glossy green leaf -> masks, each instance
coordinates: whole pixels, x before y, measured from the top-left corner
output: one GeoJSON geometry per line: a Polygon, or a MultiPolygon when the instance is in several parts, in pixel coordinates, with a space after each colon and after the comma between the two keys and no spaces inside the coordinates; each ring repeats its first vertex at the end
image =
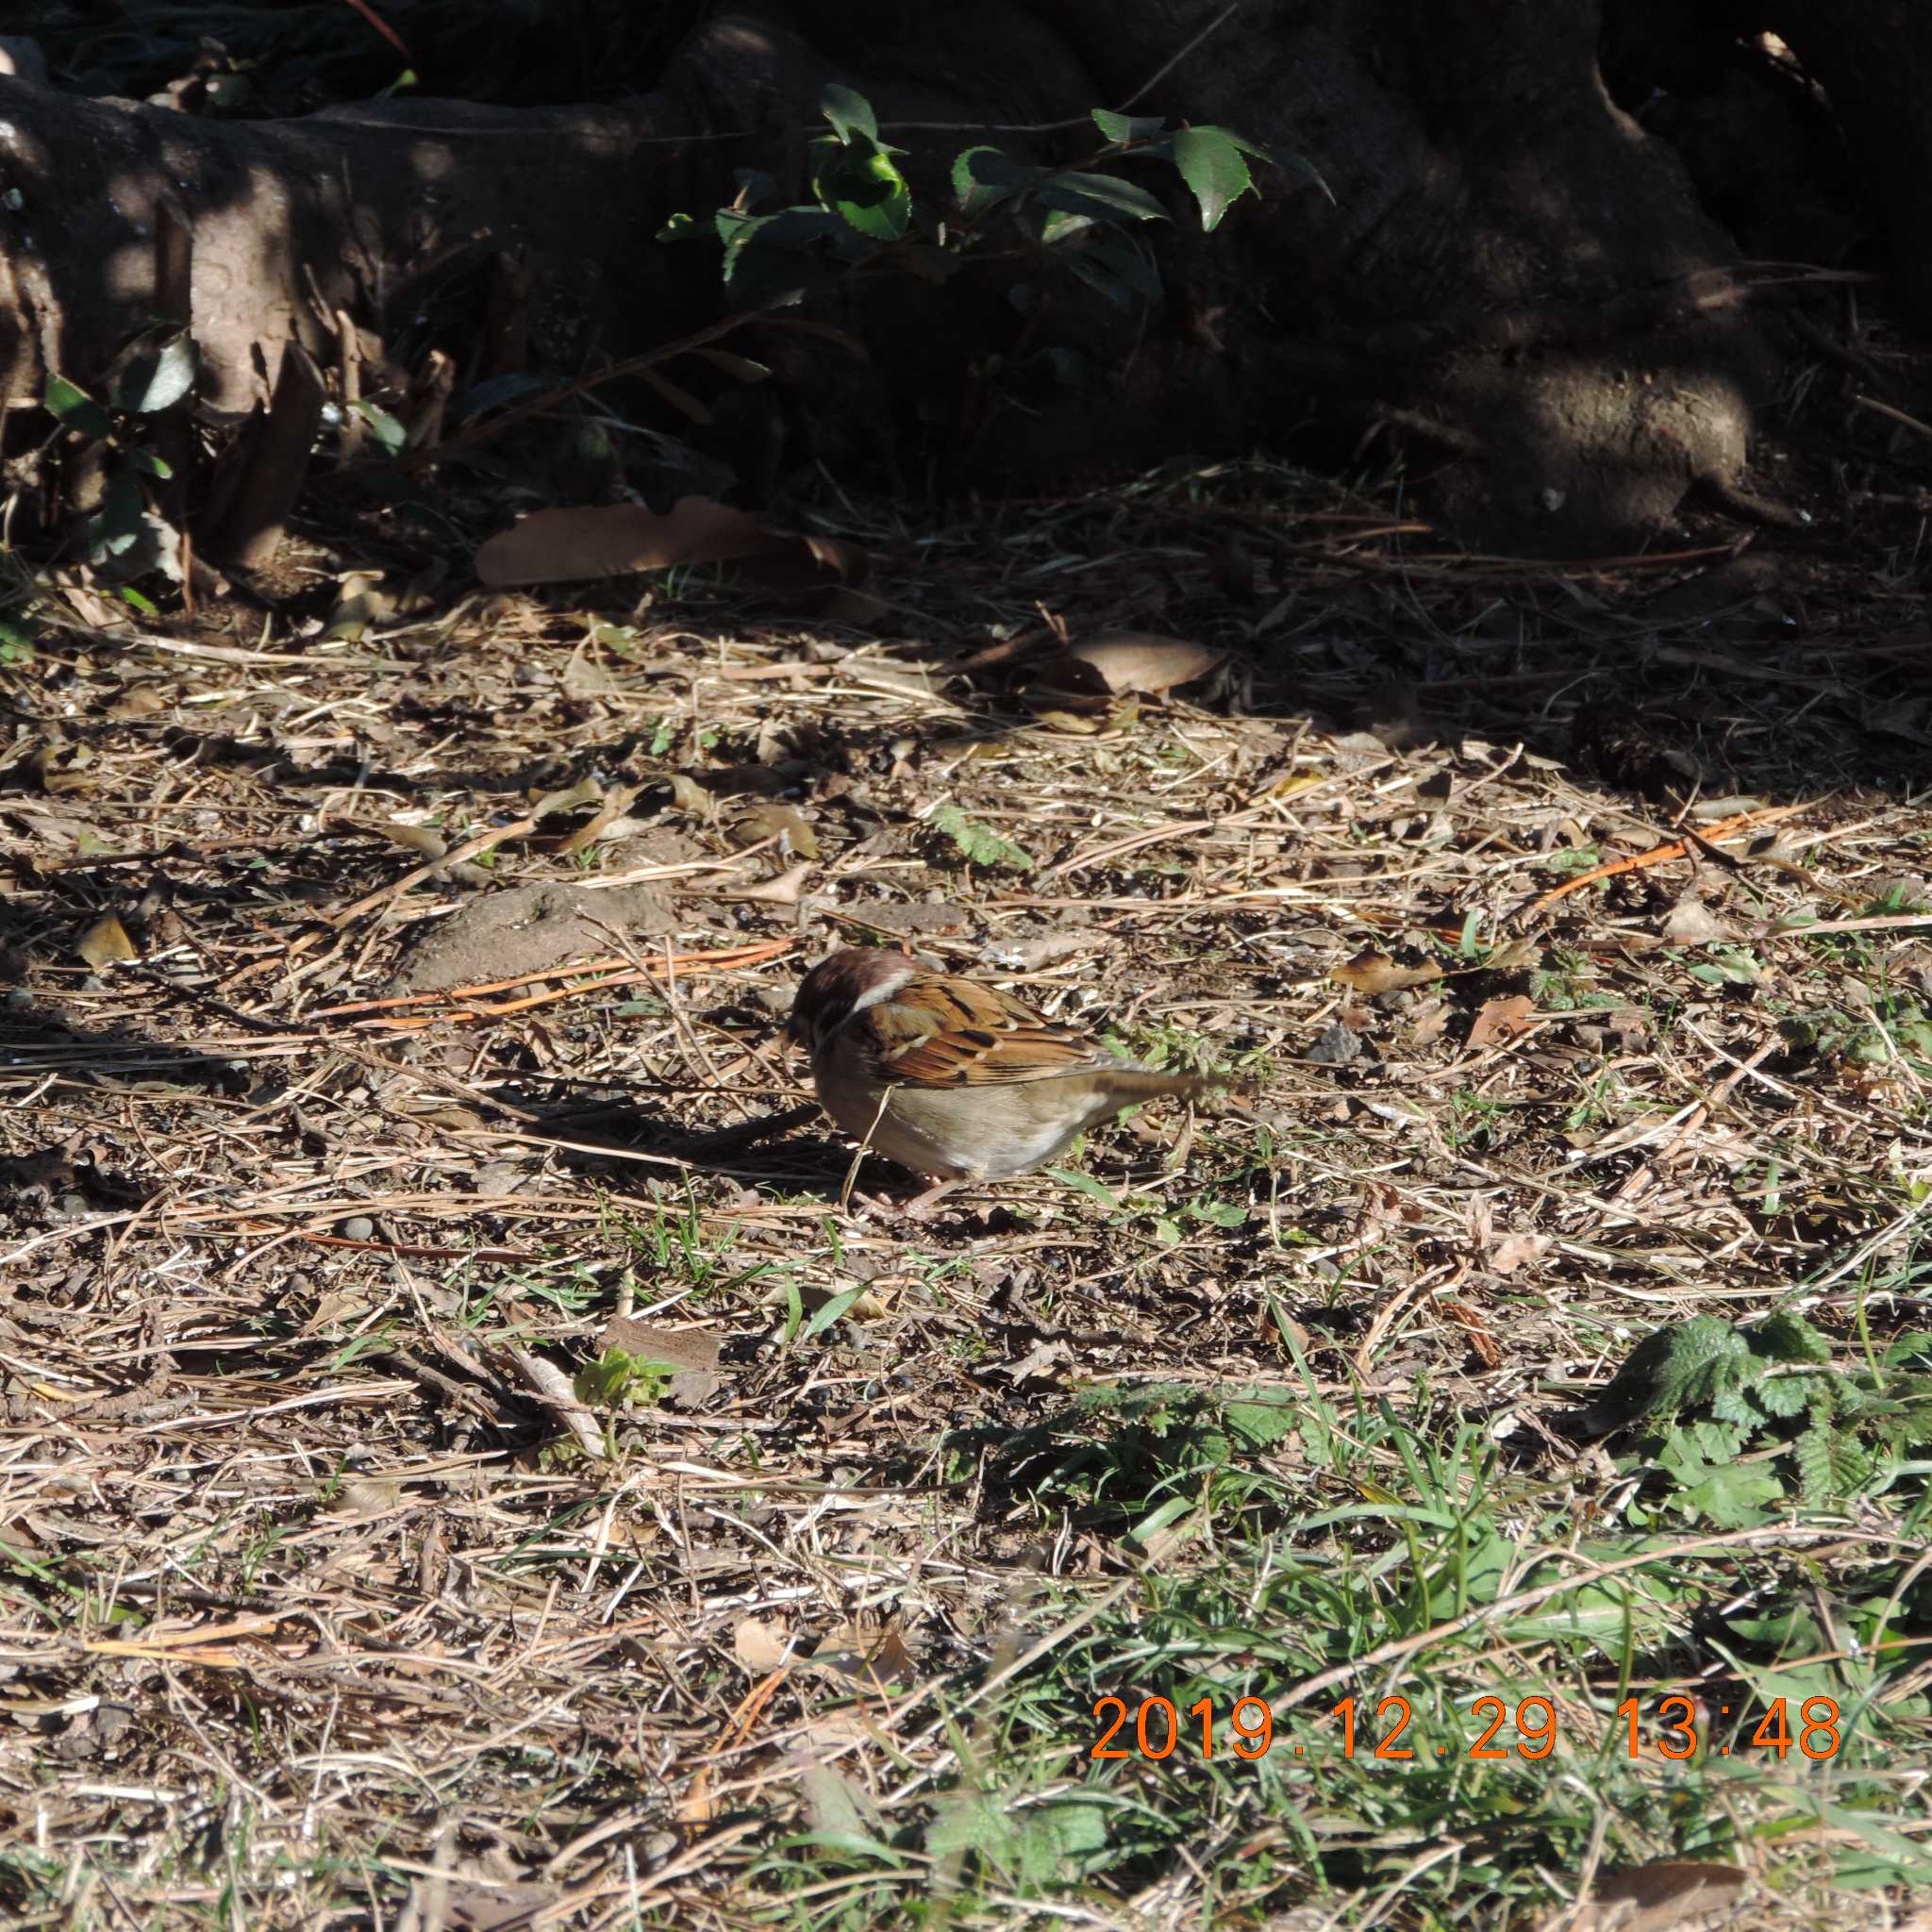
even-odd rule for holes
{"type": "Polygon", "coordinates": [[[857,231],[874,241],[891,242],[901,239],[910,227],[912,202],[909,187],[891,158],[864,137],[856,137],[846,147],[832,149],[827,164],[815,175],[814,190],[822,202],[857,231]]]}
{"type": "Polygon", "coordinates": [[[103,439],[111,433],[111,421],[104,408],[83,391],[64,377],[54,375],[48,377],[43,393],[43,406],[66,427],[87,437],[103,439]]]}
{"type": "Polygon", "coordinates": [[[1174,162],[1200,207],[1204,230],[1212,232],[1234,201],[1255,187],[1241,147],[1218,127],[1191,127],[1177,134],[1174,145],[1174,162]]]}
{"type": "Polygon", "coordinates": [[[1109,142],[1119,144],[1146,140],[1160,132],[1164,125],[1164,118],[1159,116],[1133,116],[1108,109],[1098,108],[1091,110],[1091,118],[1101,132],[1109,142]]]}
{"type": "Polygon", "coordinates": [[[1041,203],[1049,208],[1115,222],[1126,219],[1140,221],[1167,219],[1166,210],[1150,192],[1118,177],[1097,173],[1065,171],[1050,176],[1034,191],[1041,203]]]}
{"type": "Polygon", "coordinates": [[[150,415],[164,411],[190,392],[198,371],[198,355],[192,339],[183,330],[131,357],[115,385],[114,406],[128,414],[150,415]]]}
{"type": "Polygon", "coordinates": [[[820,93],[820,110],[832,125],[841,142],[850,142],[856,135],[870,142],[876,143],[878,130],[874,113],[869,102],[855,91],[838,83],[828,83],[820,93]]]}
{"type": "Polygon", "coordinates": [[[974,218],[1012,195],[1024,192],[1044,176],[1045,171],[1016,160],[997,148],[983,145],[963,150],[954,160],[951,175],[956,203],[964,215],[974,218]]]}

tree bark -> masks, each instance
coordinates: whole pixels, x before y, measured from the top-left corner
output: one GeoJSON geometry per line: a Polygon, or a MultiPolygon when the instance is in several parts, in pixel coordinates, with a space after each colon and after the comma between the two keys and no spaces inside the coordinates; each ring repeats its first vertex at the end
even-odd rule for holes
{"type": "MultiPolygon", "coordinates": [[[[969,9],[909,8],[881,0],[800,0],[708,18],[645,97],[623,108],[507,111],[429,100],[338,109],[290,123],[225,124],[0,79],[0,398],[17,414],[57,372],[86,387],[155,308],[157,209],[193,227],[192,311],[207,405],[237,414],[262,401],[288,341],[337,371],[339,310],[355,318],[362,358],[400,381],[435,348],[474,382],[517,328],[477,328],[474,303],[439,317],[438,292],[508,261],[530,290],[530,354],[548,368],[645,351],[701,324],[721,302],[714,258],[653,242],[671,212],[704,214],[730,199],[734,168],[759,167],[802,199],[819,88],[835,78],[864,92],[935,204],[958,149],[986,140],[1030,159],[1079,158],[1096,146],[1086,110],[1102,104],[1225,126],[1313,161],[1334,203],[1272,174],[1208,237],[1177,188],[1160,254],[1167,298],[1147,316],[1120,316],[1065,276],[1023,318],[1007,298],[1026,265],[969,269],[942,286],[867,278],[828,315],[875,351],[870,393],[827,377],[836,362],[781,361],[796,428],[833,465],[936,462],[981,480],[1037,487],[1056,475],[1286,443],[1311,425],[1336,445],[1400,453],[1417,488],[1450,525],[1477,540],[1563,552],[1626,543],[1659,525],[1699,480],[1734,493],[1747,460],[1753,409],[1779,373],[1737,270],[1737,244],[1698,205],[1672,151],[1610,101],[1598,72],[1598,0],[1292,0],[1232,9],[1222,0],[999,0],[969,9]]],[[[1847,15],[1811,0],[1765,0],[1880,164],[1907,173],[1890,203],[1911,287],[1926,286],[1928,125],[1912,79],[1932,71],[1932,25],[1879,3],[1847,15]]]]}

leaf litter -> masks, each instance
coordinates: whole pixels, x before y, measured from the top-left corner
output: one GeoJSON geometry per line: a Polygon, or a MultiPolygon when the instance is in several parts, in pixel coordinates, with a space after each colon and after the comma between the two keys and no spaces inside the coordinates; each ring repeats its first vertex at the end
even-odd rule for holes
{"type": "MultiPolygon", "coordinates": [[[[1876,556],[1839,558],[1830,617],[1729,650],[1698,616],[1644,657],[1628,641],[1669,559],[1582,567],[1456,556],[1378,506],[1280,470],[1088,495],[924,529],[859,504],[839,532],[894,600],[874,639],[754,620],[733,591],[609,580],[678,559],[634,516],[510,535],[558,549],[496,582],[581,579],[569,603],[521,594],[269,641],[211,607],[192,633],[67,624],[0,673],[17,722],[0,841],[9,1002],[0,1019],[0,1331],[14,1445],[5,1502],[10,1812],[22,1838],[118,1845],[115,1894],[143,1925],[196,1924],[225,1885],[266,1924],[459,1896],[475,1923],[520,1900],[555,1924],[736,1924],[786,1891],[764,1846],[803,1826],[964,1874],[1108,1887],[1104,1817],[1043,1785],[1018,1809],[996,1795],[991,1714],[1059,1618],[1098,1618],[1149,1575],[1209,1574],[1186,1493],[1124,1527],[1048,1503],[1043,1445],[1077,1404],[1145,1391],[1135,1426],[1162,1457],[1196,1440],[1295,1484],[1304,1514],[1358,1498],[1295,1446],[1313,1402],[1429,1403],[1507,1438],[1537,1480],[1611,1492],[1569,1424],[1654,1327],[1761,1319],[1794,1293],[1838,1357],[1894,1343],[1923,1299],[1932,959],[1917,754],[1863,723],[1903,697],[1912,660],[1861,647],[1876,556]],[[801,966],[831,943],[900,938],[1150,1060],[1240,1070],[1256,1102],[1188,1130],[1161,1109],[1092,1139],[1076,1169],[960,1192],[925,1229],[838,1211],[849,1153],[813,1117],[776,1037],[801,966]],[[1641,697],[1720,782],[1659,804],[1571,761],[1572,722],[1641,697]],[[1065,636],[1141,638],[1154,656],[1092,666],[1120,707],[1055,731],[1030,707],[1024,637],[1046,605],[1065,636]],[[554,892],[573,957],[507,928],[450,970],[408,975],[426,938],[535,888],[554,892]],[[308,1855],[322,1814],[336,1863],[308,1855]]],[[[1176,1895],[1270,1825],[1255,1781],[1225,1786],[1176,1895]]],[[[1613,1865],[1674,1873],[1670,1832],[1629,1817],[1613,1865]]],[[[1290,1846],[1274,1870],[1283,1907],[1319,1890],[1312,1857],[1290,1846]]],[[[1795,1924],[1815,1874],[1800,1863],[1758,1922],[1795,1924]]],[[[1742,1358],[1723,1388],[1774,1403],[1779,1376],[1742,1358]]],[[[1895,592],[1871,606],[1872,639],[1904,622],[1895,592]]]]}

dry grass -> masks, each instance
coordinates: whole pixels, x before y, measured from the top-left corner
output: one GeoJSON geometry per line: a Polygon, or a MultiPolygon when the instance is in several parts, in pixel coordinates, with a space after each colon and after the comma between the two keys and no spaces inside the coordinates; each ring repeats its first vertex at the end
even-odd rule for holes
{"type": "MultiPolygon", "coordinates": [[[[1688,1312],[1757,1313],[1791,1295],[1856,1357],[1923,1318],[1932,1137],[1928,860],[1925,599],[1893,556],[1796,551],[1724,615],[1641,602],[1712,556],[1569,569],[1449,556],[1402,519],[1280,472],[1196,476],[916,532],[848,517],[897,602],[876,638],[755,625],[694,585],[634,609],[471,600],[345,644],[271,626],[52,632],[4,675],[16,755],[0,824],[10,1002],[1,1021],[0,1838],[13,1922],[111,1926],[877,1924],[934,1889],[959,1923],[1123,1924],[1440,1923],[1551,1912],[1595,1871],[1684,1849],[1694,1823],[1657,1780],[1657,1808],[1462,1829],[1474,1799],[1440,1793],[1427,1834],[1334,1787],[1091,1765],[1093,1696],[1167,1690],[1150,1634],[1193,1587],[1229,1591],[1202,1629],[1231,1630],[1264,1599],[1255,1552],[1400,1550],[1398,1530],[1307,1527],[1419,1479],[1404,1443],[1338,1422],[1359,1463],[1277,1438],[1230,1455],[1262,1492],[1148,1477],[1091,1402],[1145,1382],[1392,1417],[1507,1492],[1519,1538],[1628,1534],[1636,1484],[1572,1424],[1633,1338],[1688,1312]],[[1244,1069],[1259,1085],[1247,1111],[1129,1123],[1083,1155],[1086,1189],[1046,1174],[957,1197],[919,1229],[841,1212],[848,1153],[816,1125],[764,1131],[802,1098],[774,1041],[798,971],[828,941],[892,932],[1150,1054],[1244,1069]],[[372,1008],[425,930],[470,919],[496,887],[542,881],[651,892],[591,928],[597,976],[477,971],[517,988],[372,1008]],[[1232,646],[1229,667],[1179,699],[1042,721],[1016,698],[1044,610],[1074,629],[1129,621],[1232,646]],[[568,1387],[617,1313],[708,1331],[720,1363],[662,1407],[575,1413],[568,1387]],[[595,800],[480,854],[489,870],[389,891],[421,858],[381,829],[433,822],[454,846],[584,777],[639,792],[583,852],[565,848],[595,800]],[[1077,1790],[1137,1794],[1148,1836],[1035,1847],[932,1824],[978,1791],[1027,1807],[1077,1790]],[[1544,902],[1583,868],[1778,806],[1762,828],[1544,902]],[[975,866],[932,818],[950,807],[1026,856],[975,866]],[[92,971],[75,947],[112,913],[140,957],[92,971]],[[1004,637],[1008,662],[958,668],[1004,637]]],[[[1892,1497],[1747,1534],[1695,1588],[1849,1598],[1914,1523],[1892,1497]]],[[[1760,1924],[1883,1923],[1886,1894],[1832,1894],[1831,1834],[1751,1835],[1777,1805],[1756,1789],[1734,1807],[1760,1924]]],[[[1407,1630],[1371,1618],[1351,1634],[1266,1621],[1238,1647],[1281,1692],[1407,1630]]],[[[1690,1625],[1639,1656],[1637,1682],[1697,1679],[1690,1625]]],[[[1895,1833],[1924,1832],[1920,1761],[1894,1752],[1895,1833]]],[[[1514,1674],[1591,1699],[1531,1639],[1514,1674]]],[[[1652,1530],[1699,1576],[1692,1519],[1652,1530]]],[[[1909,1669],[1886,1692],[1907,1724],[1924,1693],[1909,1669]]]]}

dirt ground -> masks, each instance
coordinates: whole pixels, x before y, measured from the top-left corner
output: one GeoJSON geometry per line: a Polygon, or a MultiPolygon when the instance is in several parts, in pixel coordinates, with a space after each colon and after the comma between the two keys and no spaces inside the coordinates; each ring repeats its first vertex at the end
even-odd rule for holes
{"type": "MultiPolygon", "coordinates": [[[[998,1755],[991,1718],[1074,1624],[1186,1574],[1200,1554],[1064,1475],[1103,1389],[1274,1391],[1427,1414],[1501,1443],[1514,1480],[1610,1508],[1618,1481],[1574,1419],[1638,1336],[1685,1313],[1757,1314],[1797,1291],[1814,1323],[1884,1342],[1924,1304],[1920,1208],[1932,1174],[1932,652],[1918,508],[1894,503],[1807,534],[1692,524],[1645,555],[1573,568],[1458,555],[1376,496],[1267,468],[1231,468],[918,527],[853,505],[836,532],[868,545],[887,614],[868,631],[766,615],[708,579],[491,598],[471,589],[336,638],[320,549],[294,623],[249,612],[48,630],[0,668],[11,763],[0,779],[0,1819],[18,1923],[141,1925],[741,1925],[857,1908],[850,1874],[801,1880],[790,1844],[883,1843],[998,1755]],[[1239,1075],[1233,1105],[1144,1109],[1052,1174],[956,1193],[923,1225],[846,1201],[852,1150],[813,1115],[778,1032],[801,971],[832,943],[902,941],[1149,1058],[1239,1075]],[[1227,654],[1180,691],[1056,694],[1053,629],[1136,625],[1227,654]],[[615,1348],[668,1366],[638,1383],[584,1379],[615,1348]]],[[[1039,1924],[1205,1924],[1211,1849],[1255,1857],[1267,1821],[1234,1798],[1199,1859],[1159,1846],[1087,1874],[1039,1924]]],[[[1294,1496],[1268,1532],[1358,1493],[1299,1444],[1248,1457],[1294,1496]]],[[[1240,1924],[1314,1897],[1319,1858],[1287,1842],[1240,1924]]],[[[1082,1777],[1087,1711],[1032,1712],[1082,1777]]],[[[1031,1922],[992,1882],[957,1906],[961,1924],[1031,1922]]],[[[868,1162],[859,1193],[908,1185],[868,1162]]]]}

